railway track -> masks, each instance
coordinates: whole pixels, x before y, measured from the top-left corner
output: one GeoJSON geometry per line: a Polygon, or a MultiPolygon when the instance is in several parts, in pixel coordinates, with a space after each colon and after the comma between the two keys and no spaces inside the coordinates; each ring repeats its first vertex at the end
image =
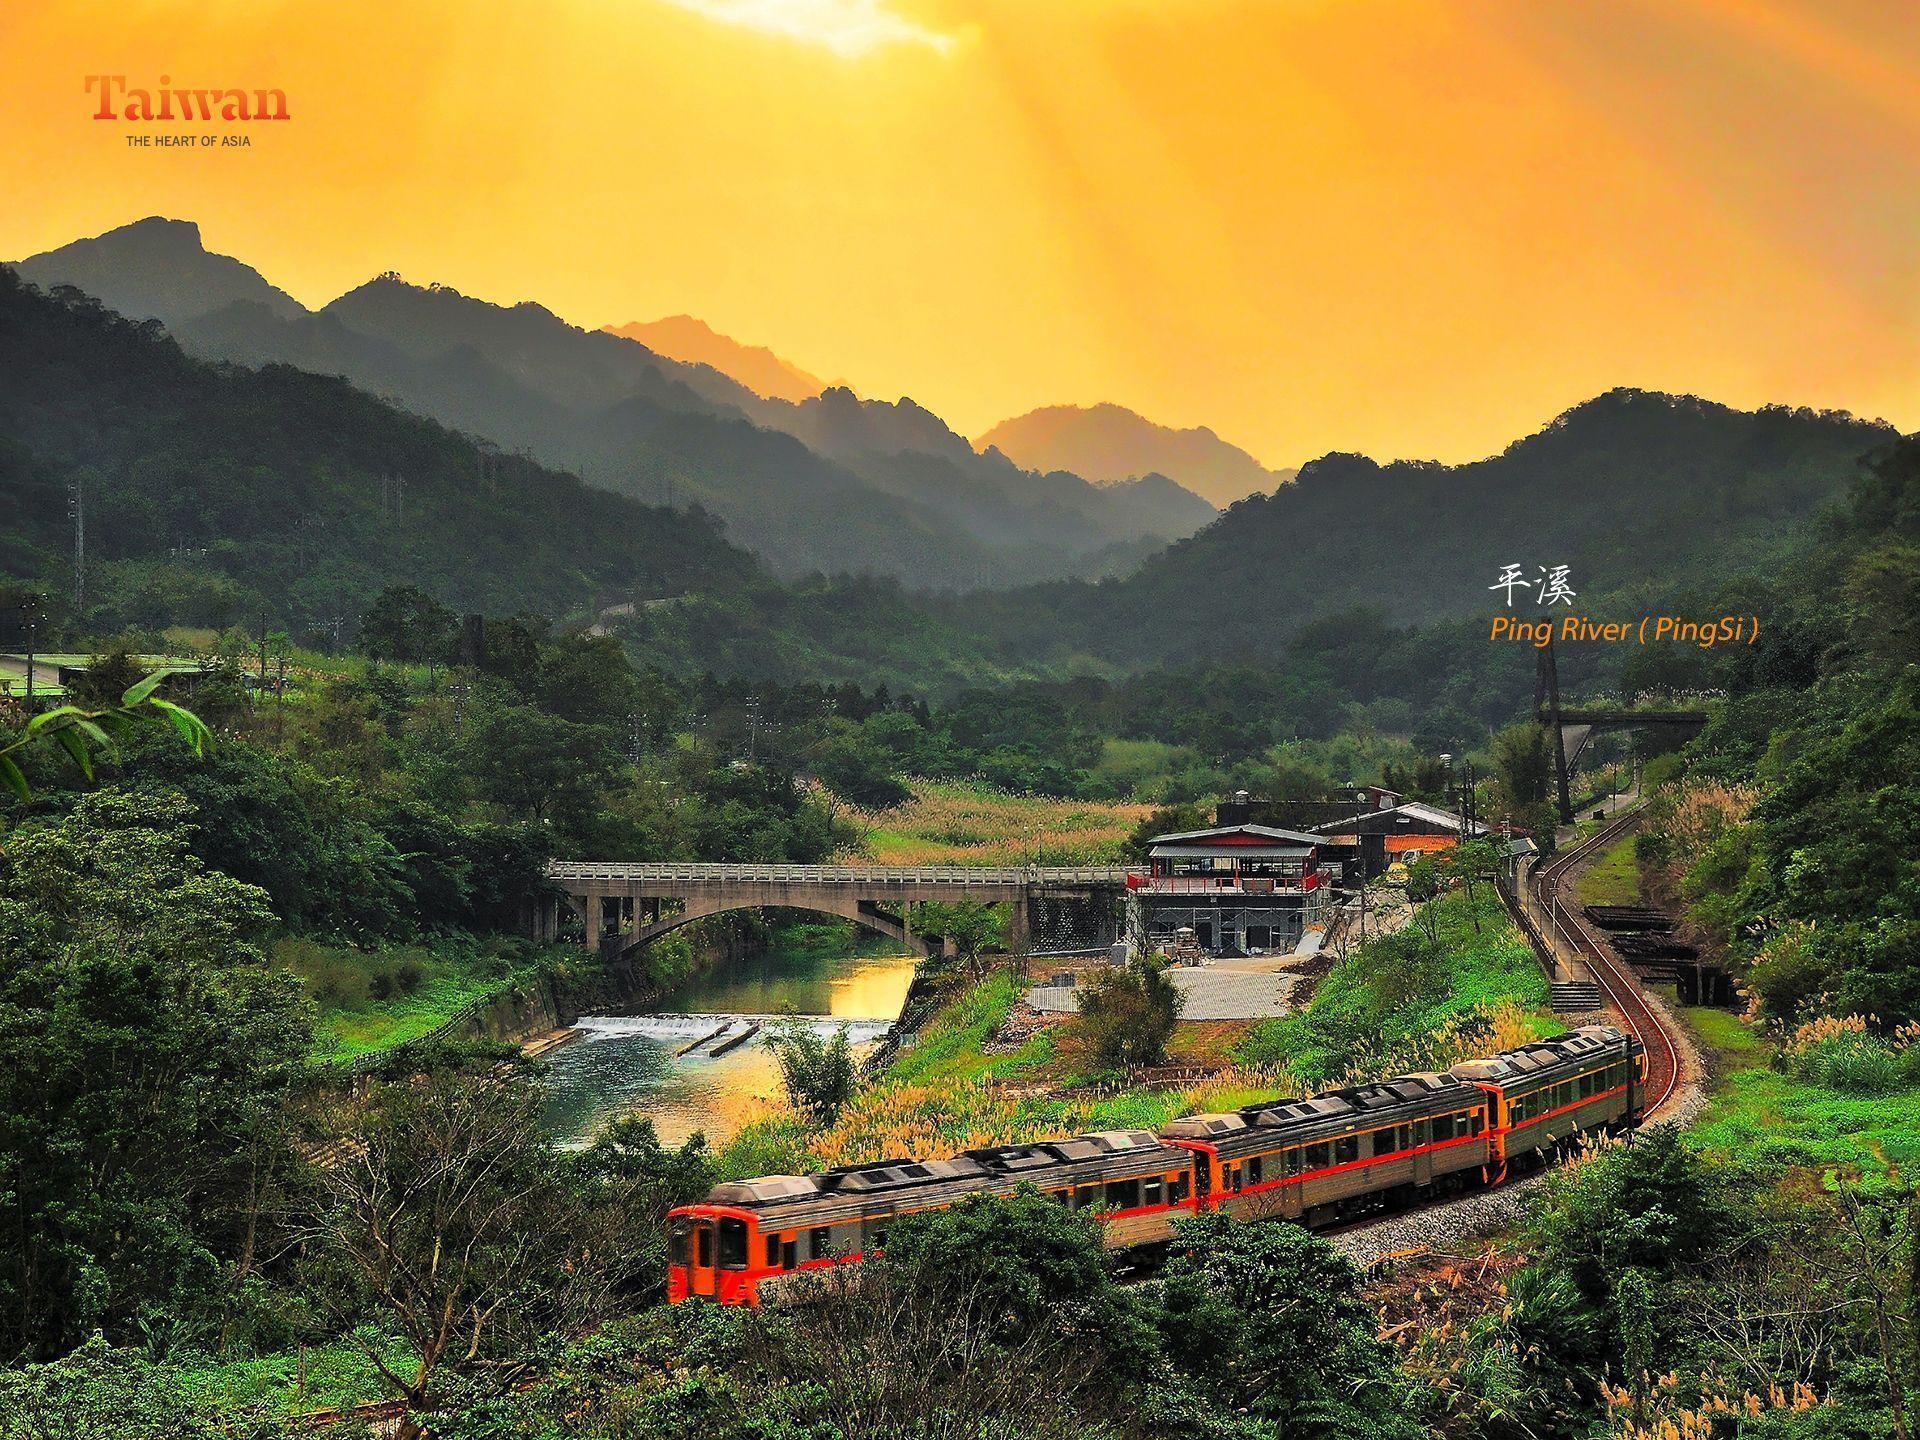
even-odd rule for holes
{"type": "Polygon", "coordinates": [[[1603,937],[1593,930],[1578,906],[1565,904],[1560,895],[1561,881],[1575,865],[1634,826],[1640,816],[1637,808],[1613,821],[1536,872],[1533,882],[1536,913],[1584,961],[1624,1023],[1647,1050],[1649,1104],[1646,1112],[1650,1117],[1663,1107],[1677,1088],[1680,1072],[1678,1046],[1660,1015],[1646,999],[1636,976],[1616,957],[1603,937]]]}

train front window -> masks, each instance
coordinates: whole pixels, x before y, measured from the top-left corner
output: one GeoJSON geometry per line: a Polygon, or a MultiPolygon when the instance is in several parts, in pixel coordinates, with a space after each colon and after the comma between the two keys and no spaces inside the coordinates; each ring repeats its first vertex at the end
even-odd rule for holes
{"type": "Polygon", "coordinates": [[[721,1219],[719,1230],[719,1264],[722,1269],[745,1269],[748,1261],[746,1221],[730,1217],[721,1219]]]}
{"type": "Polygon", "coordinates": [[[711,1268],[713,1261],[713,1228],[711,1224],[701,1224],[696,1229],[696,1267],[703,1269],[711,1268]]]}
{"type": "Polygon", "coordinates": [[[669,1264],[683,1268],[688,1265],[690,1253],[690,1224],[684,1219],[679,1219],[672,1222],[669,1237],[669,1264]]]}

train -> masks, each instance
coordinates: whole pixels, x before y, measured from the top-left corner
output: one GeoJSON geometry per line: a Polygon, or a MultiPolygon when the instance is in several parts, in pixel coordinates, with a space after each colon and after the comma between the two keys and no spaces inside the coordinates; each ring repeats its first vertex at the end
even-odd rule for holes
{"type": "Polygon", "coordinates": [[[905,1215],[938,1210],[974,1194],[1006,1195],[1026,1186],[1075,1211],[1094,1211],[1109,1249],[1135,1251],[1167,1244],[1180,1217],[1216,1210],[1242,1220],[1284,1219],[1319,1228],[1501,1182],[1520,1170],[1537,1168],[1588,1135],[1619,1133],[1642,1120],[1648,1096],[1646,1050],[1634,1035],[1598,1024],[1432,1073],[1405,1074],[1382,1081],[1173,1120],[1160,1130],[1105,1130],[1040,1142],[976,1148],[942,1160],[895,1159],[843,1166],[812,1175],[776,1175],[719,1184],[702,1203],[675,1208],[668,1215],[668,1299],[751,1306],[775,1295],[794,1276],[859,1262],[884,1250],[888,1228],[905,1215]]]}

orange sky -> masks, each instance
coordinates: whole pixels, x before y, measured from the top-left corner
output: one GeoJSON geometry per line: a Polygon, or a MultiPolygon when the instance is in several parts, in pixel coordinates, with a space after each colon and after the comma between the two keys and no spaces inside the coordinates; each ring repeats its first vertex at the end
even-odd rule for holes
{"type": "Polygon", "coordinates": [[[1207,424],[1276,465],[1335,449],[1458,460],[1494,451],[1570,404],[1617,384],[1693,391],[1745,406],[1774,401],[1847,408],[1920,429],[1920,17],[1910,0],[524,0],[5,0],[0,5],[0,256],[18,257],[155,212],[200,221],[209,247],[238,255],[312,305],[388,268],[502,302],[531,297],[586,326],[684,311],[885,399],[908,393],[969,434],[1041,403],[1118,401],[1171,425],[1207,424]],[[131,151],[125,126],[91,122],[83,76],[104,71],[192,84],[284,87],[294,116],[236,152],[131,151]]]}

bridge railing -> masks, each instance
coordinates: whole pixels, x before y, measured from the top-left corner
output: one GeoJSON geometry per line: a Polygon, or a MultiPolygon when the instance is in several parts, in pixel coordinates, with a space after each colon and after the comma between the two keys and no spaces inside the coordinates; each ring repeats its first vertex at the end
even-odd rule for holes
{"type": "Polygon", "coordinates": [[[1124,884],[1126,872],[1122,867],[1063,867],[1053,866],[995,867],[935,866],[910,867],[570,861],[553,861],[546,868],[548,878],[555,881],[650,881],[674,883],[873,885],[929,883],[974,886],[1093,884],[1118,886],[1124,884]]]}

